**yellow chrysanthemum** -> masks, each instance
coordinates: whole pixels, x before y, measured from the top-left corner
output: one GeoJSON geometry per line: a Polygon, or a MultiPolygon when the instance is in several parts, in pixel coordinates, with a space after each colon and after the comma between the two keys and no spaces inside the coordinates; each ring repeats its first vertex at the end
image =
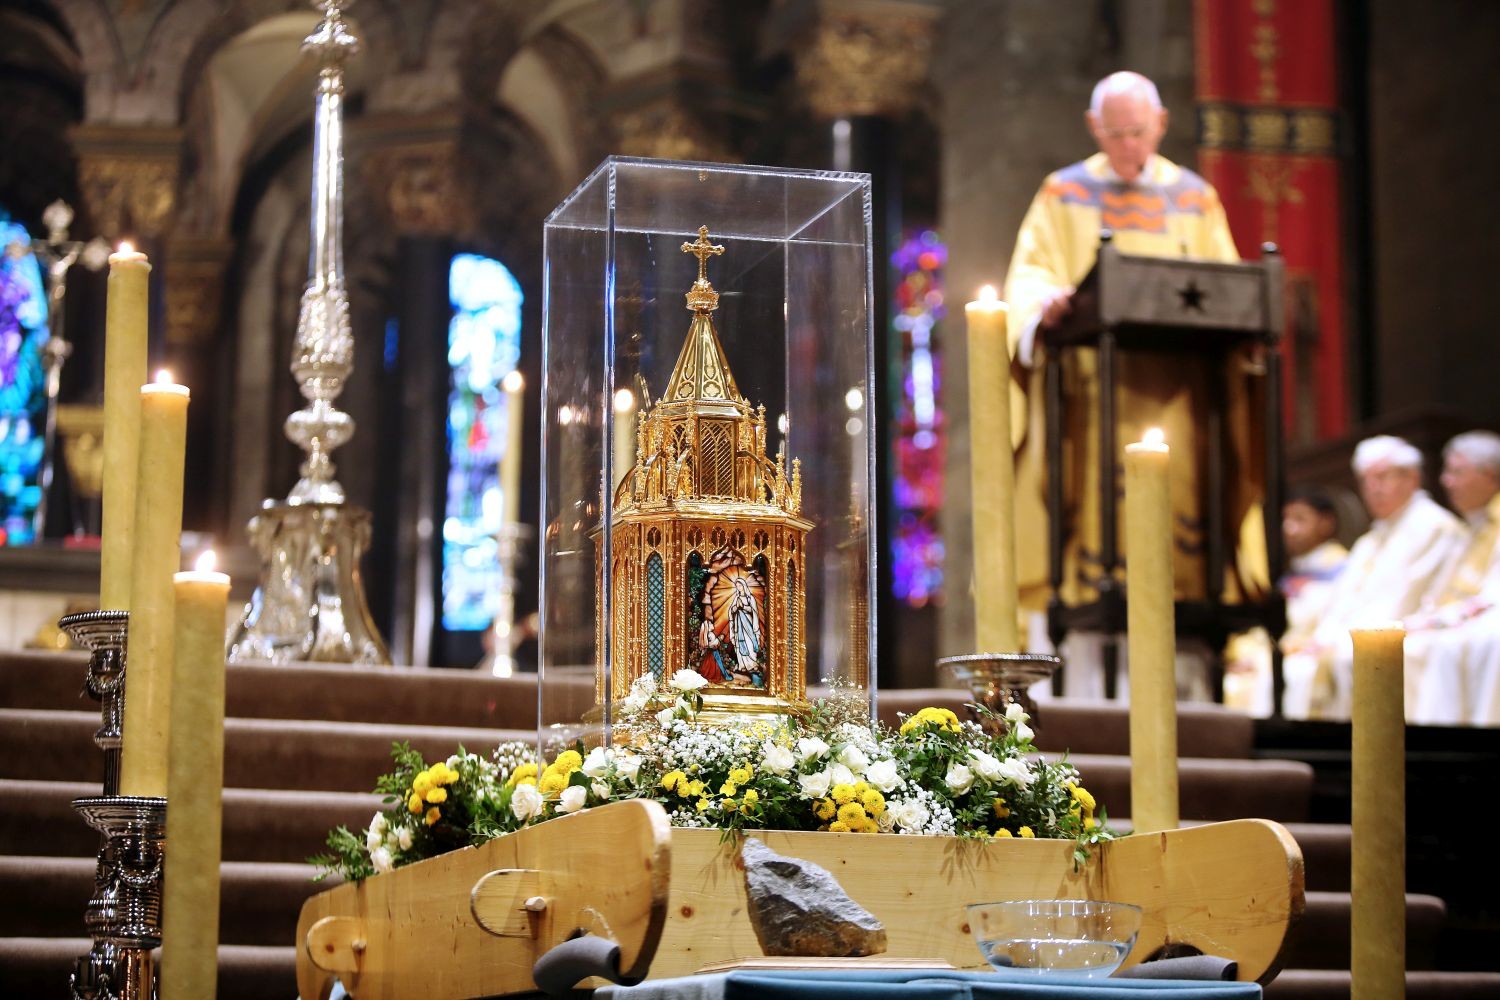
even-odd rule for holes
{"type": "Polygon", "coordinates": [[[735,812],[738,808],[737,802],[731,798],[725,798],[719,803],[722,810],[728,813],[735,812]]]}
{"type": "Polygon", "coordinates": [[[437,806],[433,806],[427,810],[424,822],[429,827],[435,825],[441,817],[441,811],[437,806]]]}
{"type": "Polygon", "coordinates": [[[742,800],[744,807],[750,807],[756,805],[759,798],[758,793],[754,788],[746,790],[744,794],[742,800]]]}
{"type": "Polygon", "coordinates": [[[1080,785],[1072,785],[1069,790],[1072,797],[1085,811],[1092,813],[1096,807],[1096,801],[1092,794],[1080,785]]]}
{"type": "Polygon", "coordinates": [[[663,775],[660,781],[660,786],[667,791],[671,792],[677,791],[679,783],[685,781],[686,777],[685,773],[680,770],[672,770],[663,775]]]}
{"type": "Polygon", "coordinates": [[[733,796],[738,792],[738,787],[734,781],[730,780],[723,783],[720,788],[720,794],[727,796],[733,796]]]}
{"type": "Polygon", "coordinates": [[[853,784],[841,783],[833,786],[830,793],[835,803],[841,806],[850,802],[855,798],[855,792],[853,784]]]}
{"type": "Polygon", "coordinates": [[[570,773],[581,769],[582,763],[582,757],[577,751],[569,749],[560,753],[553,763],[553,767],[570,773]]]}
{"type": "Polygon", "coordinates": [[[697,811],[701,813],[709,809],[712,804],[710,800],[706,798],[702,798],[697,803],[697,811]]]}
{"type": "Polygon", "coordinates": [[[1032,829],[1028,826],[1023,826],[1019,828],[1018,834],[1022,839],[1033,839],[1035,835],[1032,829]]]}
{"type": "Polygon", "coordinates": [[[428,791],[425,796],[425,800],[430,804],[440,804],[447,800],[447,792],[445,788],[437,787],[428,791]]]}
{"type": "Polygon", "coordinates": [[[1014,836],[1009,829],[1001,828],[995,832],[995,838],[1011,838],[1014,836]]]}
{"type": "Polygon", "coordinates": [[[814,813],[817,818],[821,820],[827,821],[832,819],[836,813],[836,808],[835,803],[830,799],[824,798],[818,800],[814,806],[814,813]]]}
{"type": "Polygon", "coordinates": [[[538,784],[538,789],[544,796],[561,792],[568,784],[567,776],[548,770],[541,778],[538,784]]]}
{"type": "Polygon", "coordinates": [[[837,813],[838,820],[853,829],[858,824],[862,824],[866,817],[865,811],[861,805],[852,801],[839,806],[837,813]]]}
{"type": "Polygon", "coordinates": [[[962,729],[956,716],[951,710],[933,707],[928,707],[922,709],[912,716],[902,725],[900,730],[903,735],[918,728],[929,725],[939,729],[956,732],[962,729]]]}
{"type": "Polygon", "coordinates": [[[538,773],[538,764],[529,761],[522,764],[513,771],[507,782],[512,787],[524,783],[535,784],[538,773]]]}
{"type": "Polygon", "coordinates": [[[414,792],[410,797],[408,801],[408,808],[410,813],[414,814],[420,814],[423,810],[423,796],[414,792]]]}
{"type": "Polygon", "coordinates": [[[445,785],[450,785],[458,781],[461,776],[457,770],[449,767],[445,763],[439,765],[442,769],[442,774],[441,783],[445,785]]]}
{"type": "Polygon", "coordinates": [[[836,821],[829,824],[828,830],[831,832],[850,832],[848,825],[842,822],[836,821]]]}
{"type": "Polygon", "coordinates": [[[754,770],[748,765],[744,765],[733,769],[729,773],[729,780],[738,785],[743,785],[748,783],[751,779],[754,770]]]}
{"type": "Polygon", "coordinates": [[[883,796],[877,789],[867,789],[862,793],[860,800],[866,811],[873,817],[877,817],[883,814],[886,808],[883,796]]]}
{"type": "Polygon", "coordinates": [[[699,779],[694,779],[684,785],[680,784],[678,789],[679,793],[689,797],[699,796],[703,795],[706,787],[705,783],[699,779]]]}
{"type": "Polygon", "coordinates": [[[433,785],[430,771],[424,770],[416,775],[413,781],[413,791],[419,795],[424,795],[433,785]]]}

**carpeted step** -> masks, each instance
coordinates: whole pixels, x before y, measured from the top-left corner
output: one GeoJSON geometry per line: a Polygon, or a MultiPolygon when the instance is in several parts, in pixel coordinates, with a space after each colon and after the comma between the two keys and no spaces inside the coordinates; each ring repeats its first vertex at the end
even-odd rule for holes
{"type": "MultiPolygon", "coordinates": [[[[88,953],[92,943],[86,938],[26,938],[0,938],[0,980],[6,997],[25,998],[63,997],[67,995],[69,978],[78,958],[88,953]]],[[[293,946],[274,946],[222,945],[219,950],[218,1000],[290,1000],[297,996],[295,965],[297,952],[293,946]]]]}
{"type": "MultiPolygon", "coordinates": [[[[225,862],[221,867],[220,941],[229,944],[276,946],[293,944],[298,916],[305,899],[333,885],[313,883],[314,867],[304,864],[256,862],[225,862]]],[[[0,897],[7,901],[0,908],[0,936],[69,936],[83,931],[84,906],[92,894],[96,862],[91,858],[0,857],[0,897]]]]}
{"type": "MultiPolygon", "coordinates": [[[[1185,820],[1222,820],[1251,817],[1269,819],[1284,823],[1305,821],[1313,777],[1312,767],[1300,762],[1272,760],[1234,760],[1185,758],[1179,761],[1180,813],[1185,820]]],[[[1083,783],[1112,816],[1130,814],[1130,760],[1125,757],[1073,753],[1067,759],[1078,768],[1083,783]]]]}
{"type": "MultiPolygon", "coordinates": [[[[1046,751],[1098,754],[1129,754],[1129,711],[1125,705],[1063,698],[1044,702],[1037,707],[1036,745],[1046,751]]],[[[1250,757],[1254,738],[1254,722],[1247,715],[1212,704],[1183,702],[1178,705],[1178,732],[1179,754],[1185,757],[1244,759],[1250,757]]],[[[972,699],[967,691],[950,688],[880,690],[877,701],[879,718],[888,725],[899,726],[900,714],[911,714],[927,706],[948,708],[966,719],[964,705],[972,699]]]]}
{"type": "MultiPolygon", "coordinates": [[[[499,679],[476,671],[401,667],[378,668],[332,664],[255,664],[229,664],[226,676],[226,714],[231,717],[254,718],[320,719],[325,721],[534,729],[537,715],[537,687],[534,673],[499,679]]],[[[95,703],[81,693],[87,666],[87,654],[28,652],[0,653],[0,705],[11,708],[94,710],[95,703]]],[[[593,679],[560,681],[554,678],[548,690],[579,717],[593,702],[593,679]]]]}
{"type": "MultiPolygon", "coordinates": [[[[1409,971],[1406,976],[1405,993],[1406,1000],[1493,1000],[1500,995],[1500,972],[1409,971]]],[[[1351,980],[1349,971],[1291,969],[1282,972],[1264,991],[1267,1000],[1331,1000],[1351,997],[1351,980]]]]}
{"type": "MultiPolygon", "coordinates": [[[[223,856],[226,861],[300,862],[324,850],[327,831],[340,824],[363,830],[382,803],[378,795],[345,792],[245,789],[229,788],[224,794],[223,856]]],[[[0,813],[0,855],[92,858],[98,850],[99,835],[86,825],[69,804],[75,798],[100,794],[98,784],[0,779],[0,801],[7,805],[0,813]]]]}
{"type": "MultiPolygon", "coordinates": [[[[1351,895],[1346,892],[1307,892],[1303,917],[1293,929],[1283,961],[1284,968],[1347,970],[1350,960],[1351,895]]],[[[1442,900],[1435,896],[1407,893],[1406,900],[1407,969],[1412,970],[1430,970],[1434,963],[1438,941],[1445,922],[1446,908],[1442,900]]]]}
{"type": "MultiPolygon", "coordinates": [[[[289,787],[368,792],[379,775],[389,770],[391,742],[405,739],[429,761],[446,758],[461,745],[474,752],[487,752],[504,740],[535,741],[535,729],[512,730],[441,726],[399,726],[369,723],[229,718],[225,724],[225,785],[231,788],[289,787]]],[[[88,779],[103,781],[103,754],[92,741],[101,721],[97,713],[0,708],[0,778],[69,781],[88,779]]]]}

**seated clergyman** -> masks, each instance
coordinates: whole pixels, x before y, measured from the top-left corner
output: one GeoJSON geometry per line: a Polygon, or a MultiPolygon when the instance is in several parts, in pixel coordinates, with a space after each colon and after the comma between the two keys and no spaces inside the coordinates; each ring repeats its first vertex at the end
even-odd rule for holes
{"type": "Polygon", "coordinates": [[[1284,712],[1290,718],[1348,718],[1351,705],[1352,655],[1348,631],[1357,625],[1401,620],[1416,612],[1465,535],[1461,522],[1421,490],[1422,455],[1414,446],[1395,436],[1377,436],[1359,443],[1352,462],[1362,497],[1374,521],[1367,532],[1357,540],[1324,611],[1309,636],[1292,636],[1286,644],[1284,712]]]}

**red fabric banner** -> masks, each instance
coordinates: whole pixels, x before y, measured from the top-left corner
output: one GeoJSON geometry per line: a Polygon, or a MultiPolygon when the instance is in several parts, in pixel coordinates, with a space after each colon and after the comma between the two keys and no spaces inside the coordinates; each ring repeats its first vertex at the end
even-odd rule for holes
{"type": "Polygon", "coordinates": [[[1285,258],[1287,323],[1283,342],[1286,428],[1292,442],[1323,440],[1344,434],[1349,424],[1338,144],[1339,120],[1335,52],[1334,0],[1196,0],[1195,33],[1200,172],[1218,189],[1241,256],[1258,259],[1262,242],[1276,243],[1285,258]]]}

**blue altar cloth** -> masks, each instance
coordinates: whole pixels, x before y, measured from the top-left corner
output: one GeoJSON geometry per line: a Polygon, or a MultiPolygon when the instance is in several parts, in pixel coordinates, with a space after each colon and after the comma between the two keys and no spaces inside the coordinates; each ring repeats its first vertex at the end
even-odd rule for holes
{"type": "Polygon", "coordinates": [[[1253,1000],[1263,995],[1259,984],[1209,981],[1053,977],[1024,979],[985,972],[941,971],[740,971],[652,981],[633,987],[606,987],[595,991],[595,1000],[846,1000],[853,997],[862,1000],[1052,1000],[1239,1000],[1253,1000]]]}

